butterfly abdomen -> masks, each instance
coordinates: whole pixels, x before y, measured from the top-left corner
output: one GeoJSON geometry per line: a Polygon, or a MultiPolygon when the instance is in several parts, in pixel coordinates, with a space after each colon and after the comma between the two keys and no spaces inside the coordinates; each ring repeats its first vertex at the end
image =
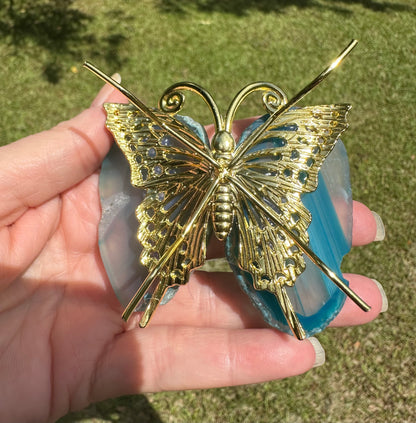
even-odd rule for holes
{"type": "Polygon", "coordinates": [[[234,195],[229,184],[220,184],[218,187],[213,199],[212,206],[212,217],[214,233],[219,240],[225,240],[231,230],[231,226],[233,222],[234,212],[234,206],[235,200],[234,195]]]}

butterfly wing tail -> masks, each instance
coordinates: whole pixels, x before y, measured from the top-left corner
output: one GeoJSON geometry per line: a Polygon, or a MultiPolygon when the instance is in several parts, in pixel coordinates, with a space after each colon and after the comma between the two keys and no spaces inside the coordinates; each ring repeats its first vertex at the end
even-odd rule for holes
{"type": "Polygon", "coordinates": [[[168,285],[163,278],[158,284],[145,310],[142,315],[139,325],[142,328],[146,327],[151,318],[153,313],[156,309],[163,297],[168,285]]]}
{"type": "Polygon", "coordinates": [[[288,324],[291,330],[296,337],[301,340],[306,338],[306,334],[295,312],[291,301],[284,286],[279,284],[275,292],[274,293],[284,314],[288,324]]]}

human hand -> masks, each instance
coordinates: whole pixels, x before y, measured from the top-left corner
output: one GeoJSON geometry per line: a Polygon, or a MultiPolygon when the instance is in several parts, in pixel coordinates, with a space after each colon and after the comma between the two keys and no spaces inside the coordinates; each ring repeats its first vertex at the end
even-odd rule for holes
{"type": "MultiPolygon", "coordinates": [[[[212,387],[260,382],[300,374],[323,362],[323,351],[317,341],[301,341],[267,327],[246,296],[236,287],[229,274],[194,272],[189,283],[181,288],[173,301],[159,308],[148,328],[139,329],[134,314],[127,325],[120,318],[122,309],[115,296],[102,264],[98,248],[98,225],[100,218],[100,204],[98,190],[98,169],[113,140],[105,128],[105,114],[102,107],[104,101],[117,102],[126,100],[109,86],[104,86],[90,108],[73,119],[60,124],[51,130],[30,136],[0,149],[0,369],[0,421],[51,422],[69,411],[82,408],[95,401],[130,393],[212,387]]],[[[375,318],[386,304],[378,285],[370,279],[356,275],[346,275],[352,288],[373,307],[369,313],[362,312],[348,298],[343,309],[332,325],[339,326],[362,324],[375,318]]],[[[373,214],[363,205],[355,202],[353,244],[360,245],[373,241],[378,228],[373,214]]]]}

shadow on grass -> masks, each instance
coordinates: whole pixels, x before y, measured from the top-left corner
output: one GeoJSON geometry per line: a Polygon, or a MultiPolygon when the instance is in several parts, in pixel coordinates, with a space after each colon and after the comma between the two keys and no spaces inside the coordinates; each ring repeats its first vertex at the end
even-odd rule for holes
{"type": "Polygon", "coordinates": [[[99,403],[94,404],[79,412],[70,413],[55,423],[71,423],[75,421],[82,421],[89,419],[88,421],[98,421],[99,418],[107,422],[114,422],[133,423],[137,422],[144,423],[163,423],[159,415],[152,406],[145,395],[136,395],[132,396],[126,396],[111,400],[107,400],[99,403]]]}
{"type": "Polygon", "coordinates": [[[395,12],[415,11],[415,9],[408,5],[386,1],[368,0],[338,0],[334,1],[316,0],[230,0],[221,2],[216,0],[183,0],[179,2],[176,0],[159,0],[159,4],[162,11],[173,13],[184,13],[193,8],[203,11],[211,12],[213,11],[229,13],[238,16],[243,16],[252,10],[257,10],[265,13],[270,12],[283,13],[287,7],[295,6],[301,9],[310,8],[328,9],[339,13],[348,14],[352,13],[348,6],[352,4],[359,4],[366,8],[376,12],[395,12]]]}
{"type": "Polygon", "coordinates": [[[4,38],[8,44],[14,48],[17,55],[24,47],[47,53],[38,58],[43,61],[43,75],[50,83],[58,83],[62,75],[63,65],[64,60],[75,58],[77,62],[85,56],[99,58],[118,66],[123,62],[119,53],[121,44],[126,37],[120,33],[114,33],[104,37],[99,37],[88,31],[88,25],[93,21],[93,17],[79,10],[73,4],[75,0],[0,0],[0,37],[4,38]]]}

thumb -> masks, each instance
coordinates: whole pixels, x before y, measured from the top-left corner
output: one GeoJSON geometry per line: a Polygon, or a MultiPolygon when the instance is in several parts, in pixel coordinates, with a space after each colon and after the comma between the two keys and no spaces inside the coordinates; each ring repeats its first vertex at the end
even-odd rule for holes
{"type": "Polygon", "coordinates": [[[2,199],[0,206],[0,222],[7,224],[12,222],[29,207],[36,207],[80,182],[96,170],[109,150],[112,143],[112,137],[105,127],[106,116],[102,104],[106,102],[126,102],[126,98],[112,87],[106,84],[100,91],[90,107],[72,119],[59,124],[50,130],[29,136],[13,143],[0,148],[0,195],[2,199]]]}

